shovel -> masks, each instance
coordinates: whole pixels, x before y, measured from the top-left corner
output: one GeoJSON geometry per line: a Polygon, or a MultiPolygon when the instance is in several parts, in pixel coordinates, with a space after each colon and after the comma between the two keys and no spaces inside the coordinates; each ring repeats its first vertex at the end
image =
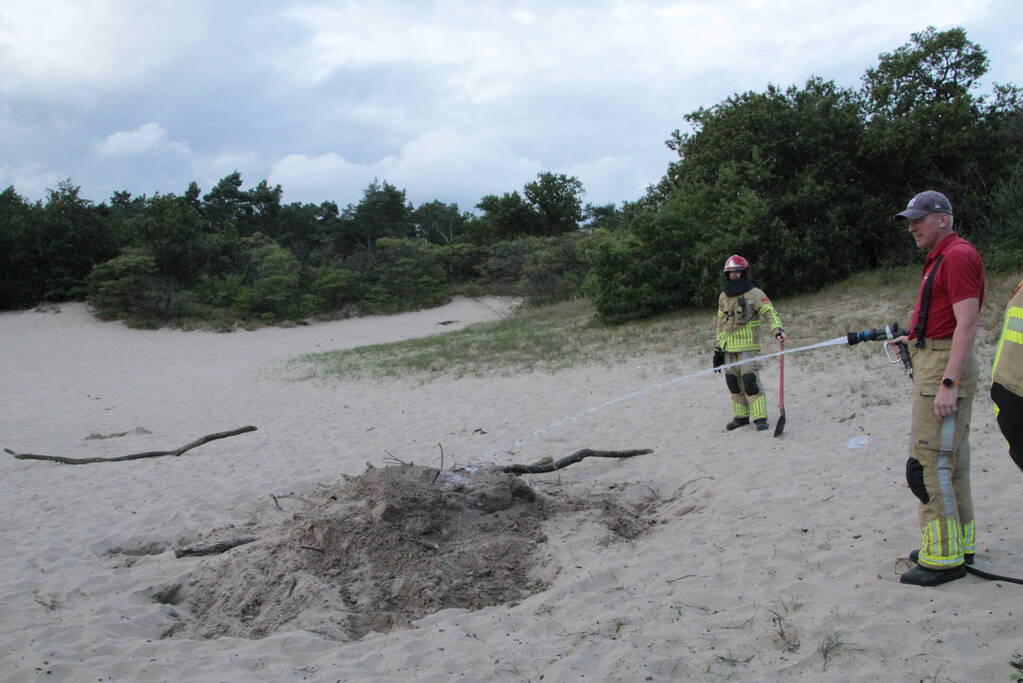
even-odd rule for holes
{"type": "MultiPolygon", "coordinates": [[[[778,437],[782,435],[785,425],[786,420],[784,404],[784,367],[785,357],[784,354],[779,357],[780,366],[779,387],[779,406],[780,414],[775,426],[774,437],[778,437]]],[[[784,353],[784,342],[780,340],[780,350],[784,353]]]]}

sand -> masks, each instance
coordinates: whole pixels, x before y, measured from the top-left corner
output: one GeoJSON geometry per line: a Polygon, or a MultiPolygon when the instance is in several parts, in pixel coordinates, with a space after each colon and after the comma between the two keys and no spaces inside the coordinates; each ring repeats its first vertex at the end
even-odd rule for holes
{"type": "MultiPolygon", "coordinates": [[[[1005,681],[1022,649],[1023,587],[969,576],[933,590],[901,585],[902,559],[916,546],[915,501],[904,482],[909,383],[874,347],[834,347],[790,355],[785,364],[787,427],[781,439],[749,429],[725,433],[730,410],[724,383],[714,374],[658,385],[704,369],[710,354],[680,349],[610,367],[582,365],[568,371],[477,378],[297,382],[287,361],[303,353],[436,334],[508,313],[506,301],[458,299],[438,310],[233,333],[134,330],[94,320],[81,304],[0,315],[0,449],[74,457],[105,457],[176,448],[203,435],[254,424],[256,431],[208,443],[181,456],[75,466],[0,457],[0,681],[661,681],[676,680],[1005,681]],[[194,626],[194,601],[168,598],[168,587],[195,586],[198,577],[219,573],[226,593],[245,585],[245,571],[274,554],[269,549],[353,478],[400,461],[424,467],[481,466],[559,458],[583,448],[653,448],[654,453],[625,460],[588,459],[559,472],[522,477],[532,491],[544,515],[506,525],[527,534],[526,545],[507,551],[526,563],[507,573],[529,590],[492,606],[451,607],[406,620],[365,621],[367,630],[326,629],[346,603],[293,565],[284,581],[310,605],[323,596],[320,612],[267,623],[263,637],[210,636],[194,626]],[[212,557],[176,557],[174,550],[197,541],[249,533],[261,540],[212,557]]],[[[977,566],[997,573],[1023,575],[1019,496],[1022,485],[983,394],[975,402],[972,473],[979,539],[977,566]]],[[[769,361],[762,376],[776,418],[777,361],[769,361]]],[[[429,553],[438,533],[411,540],[429,553]]],[[[977,349],[983,367],[991,362],[989,343],[977,349]]],[[[390,518],[385,505],[369,521],[390,518]]]]}

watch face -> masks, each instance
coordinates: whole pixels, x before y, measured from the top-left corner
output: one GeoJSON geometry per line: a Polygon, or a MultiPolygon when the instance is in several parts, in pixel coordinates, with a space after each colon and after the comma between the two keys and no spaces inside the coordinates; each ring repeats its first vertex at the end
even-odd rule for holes
{"type": "Polygon", "coordinates": [[[952,388],[954,385],[954,381],[947,377],[942,379],[942,383],[945,387],[952,388]]]}

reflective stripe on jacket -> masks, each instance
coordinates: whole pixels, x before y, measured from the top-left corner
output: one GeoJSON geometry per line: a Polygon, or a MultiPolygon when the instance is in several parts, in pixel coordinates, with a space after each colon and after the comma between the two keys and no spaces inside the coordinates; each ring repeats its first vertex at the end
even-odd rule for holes
{"type": "Polygon", "coordinates": [[[716,345],[726,352],[760,351],[759,330],[766,323],[774,333],[783,328],[780,317],[768,298],[760,288],[754,287],[740,296],[728,296],[722,291],[719,296],[719,306],[717,314],[716,345]]]}
{"type": "Polygon", "coordinates": [[[1021,281],[1010,299],[1005,313],[1003,327],[995,353],[992,371],[992,381],[1000,384],[1013,393],[1023,396],[1023,281],[1021,281]]]}

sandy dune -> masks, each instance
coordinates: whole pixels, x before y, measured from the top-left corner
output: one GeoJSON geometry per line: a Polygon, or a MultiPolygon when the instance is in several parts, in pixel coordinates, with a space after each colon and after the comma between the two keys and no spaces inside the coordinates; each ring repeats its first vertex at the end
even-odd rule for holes
{"type": "MultiPolygon", "coordinates": [[[[1023,644],[1023,587],[970,577],[932,590],[899,585],[900,559],[916,546],[915,504],[903,481],[909,386],[898,368],[881,361],[878,349],[835,347],[788,356],[786,367],[787,432],[779,439],[751,430],[725,433],[729,404],[721,378],[707,374],[642,392],[667,379],[702,370],[709,358],[683,350],[610,368],[583,366],[556,374],[420,381],[294,382],[284,363],[298,354],[439,333],[507,313],[502,301],[461,299],[437,310],[231,334],[134,330],[92,319],[82,305],[63,305],[60,312],[0,313],[0,448],[78,458],[174,448],[202,435],[252,424],[258,431],[207,444],[182,456],[78,467],[0,457],[0,681],[441,681],[700,680],[1005,681],[1023,644]],[[293,518],[329,486],[392,459],[437,467],[441,444],[446,465],[528,462],[585,448],[654,448],[653,454],[623,461],[589,460],[553,474],[526,477],[539,495],[608,500],[635,514],[638,533],[615,534],[595,511],[555,515],[545,522],[533,573],[548,587],[515,604],[441,610],[403,628],[344,643],[304,630],[282,630],[262,639],[160,637],[185,608],[154,601],[152,592],[224,557],[176,558],[173,549],[230,526],[265,529],[293,518]],[[641,391],[593,413],[587,409],[641,391]]],[[[1023,479],[1008,457],[985,395],[977,398],[972,439],[980,566],[999,573],[1023,575],[1019,501],[1023,479]]],[[[776,417],[777,363],[771,362],[763,374],[776,417]]],[[[978,357],[989,366],[990,346],[981,346],[978,357]]]]}

